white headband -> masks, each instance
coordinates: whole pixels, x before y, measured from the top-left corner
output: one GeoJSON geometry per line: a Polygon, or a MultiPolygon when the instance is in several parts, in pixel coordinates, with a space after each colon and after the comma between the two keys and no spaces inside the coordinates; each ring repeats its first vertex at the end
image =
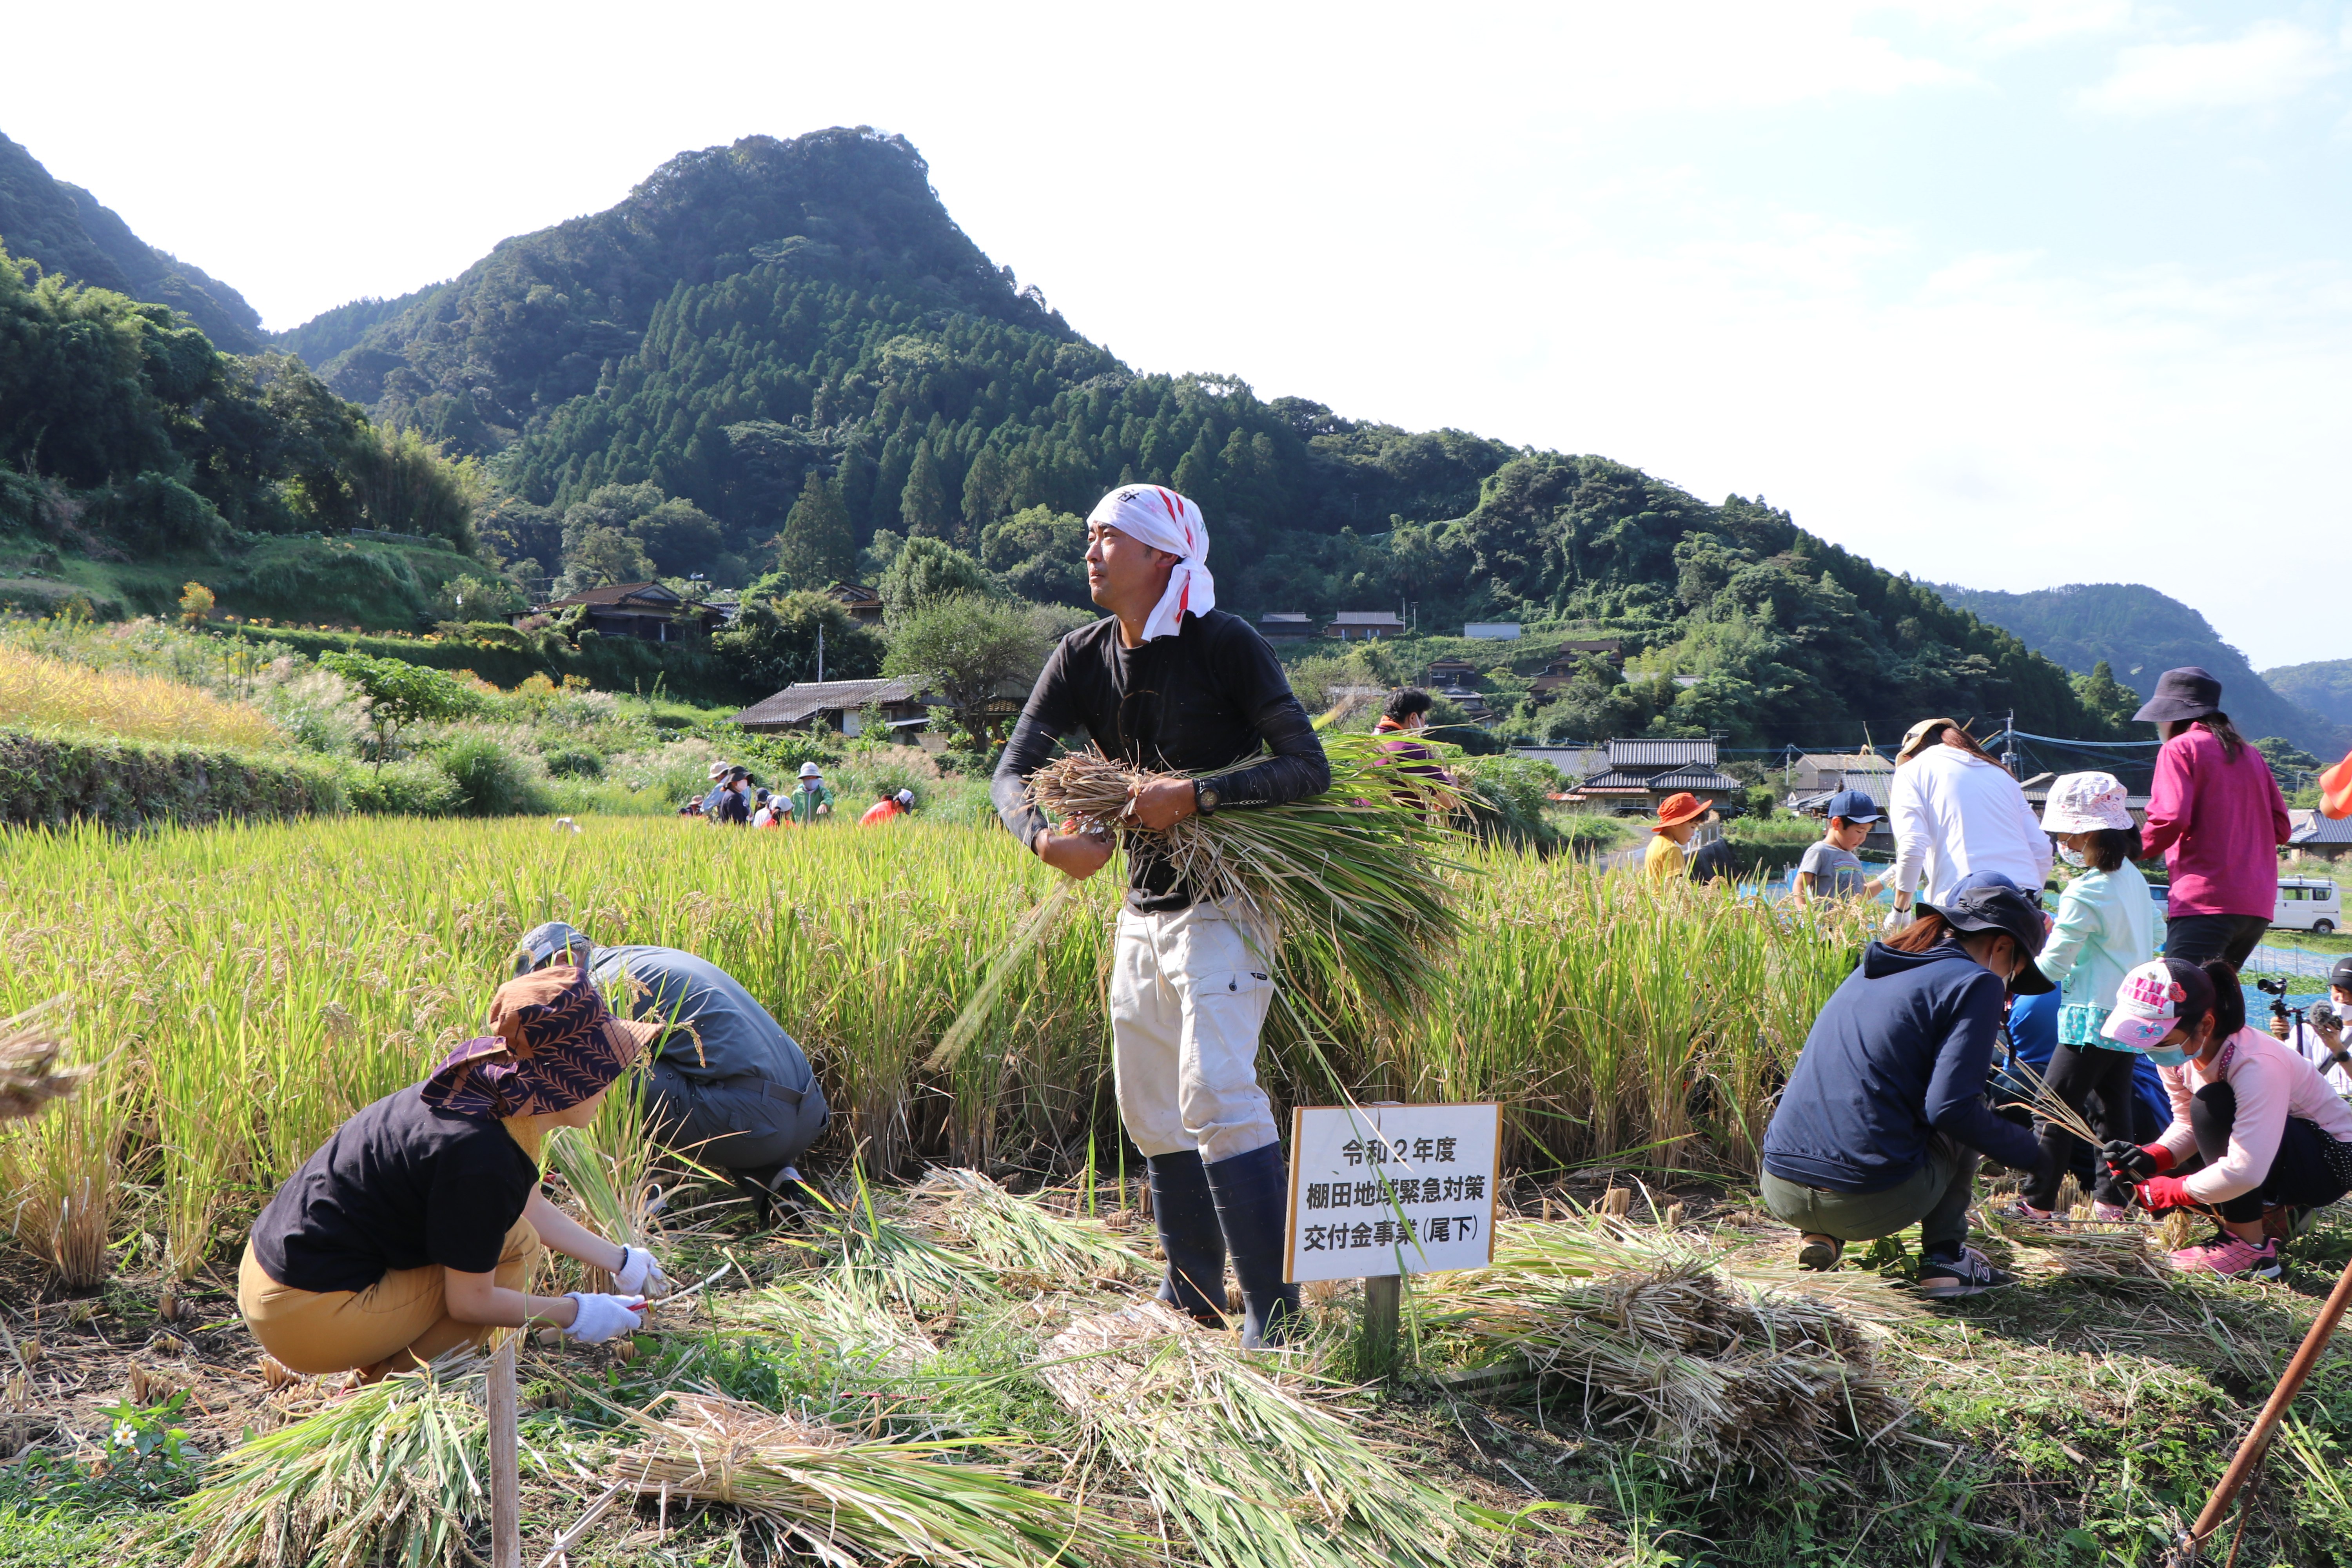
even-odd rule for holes
{"type": "Polygon", "coordinates": [[[1179,563],[1171,571],[1165,592],[1146,622],[1142,635],[1145,641],[1179,632],[1184,614],[1204,615],[1215,605],[1214,581],[1204,563],[1210,540],[1199,508],[1193,501],[1173,490],[1157,485],[1131,485],[1107,493],[1090,514],[1087,524],[1111,527],[1147,546],[1180,556],[1179,563]]]}

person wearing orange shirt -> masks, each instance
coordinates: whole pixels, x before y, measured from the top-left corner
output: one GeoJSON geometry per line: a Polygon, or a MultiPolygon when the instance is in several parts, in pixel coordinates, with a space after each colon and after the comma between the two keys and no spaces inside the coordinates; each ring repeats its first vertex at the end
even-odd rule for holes
{"type": "Polygon", "coordinates": [[[904,788],[892,792],[886,787],[879,793],[876,802],[861,816],[858,825],[862,826],[880,825],[900,816],[911,815],[914,803],[913,791],[904,788]]]}

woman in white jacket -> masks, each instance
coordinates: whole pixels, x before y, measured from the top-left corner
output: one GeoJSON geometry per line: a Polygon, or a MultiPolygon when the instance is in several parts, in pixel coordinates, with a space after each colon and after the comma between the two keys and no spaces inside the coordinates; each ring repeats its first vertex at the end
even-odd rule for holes
{"type": "MultiPolygon", "coordinates": [[[[2057,1038],[2043,1076],[2053,1091],[2088,1121],[2102,1143],[2131,1136],[2135,1054],[2105,1039],[2101,1033],[2126,974],[2155,955],[2157,914],[2146,880],[2134,862],[2141,853],[2140,837],[2128,811],[2125,786],[2110,773],[2088,772],[2065,775],[2053,782],[2041,823],[2071,864],[2083,867],[2063,893],[2056,920],[2036,963],[2042,973],[2062,987],[2057,1038]]],[[[2074,1161],[2075,1136],[2045,1122],[2040,1140],[2051,1155],[2011,1211],[2015,1217],[2035,1221],[2051,1219],[2061,1174],[2074,1161]]],[[[2095,1217],[2113,1221],[2129,1218],[2130,1184],[2103,1167],[2095,1193],[2095,1217]]]]}
{"type": "Polygon", "coordinates": [[[1916,897],[1938,906],[1966,875],[1994,871],[2036,898],[2047,882],[2053,858],[2051,843],[2016,780],[1961,726],[1946,717],[1914,724],[1898,752],[1889,809],[1898,854],[1892,879],[1896,910],[1908,911],[1916,897]]]}

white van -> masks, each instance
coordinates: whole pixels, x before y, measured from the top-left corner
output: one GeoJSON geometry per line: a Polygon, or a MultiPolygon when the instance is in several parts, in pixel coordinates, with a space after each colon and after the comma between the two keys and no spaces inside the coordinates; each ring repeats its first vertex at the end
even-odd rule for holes
{"type": "Polygon", "coordinates": [[[2329,934],[2343,924],[2339,889],[2332,880],[2297,878],[2280,881],[2272,924],[2273,928],[2313,931],[2317,934],[2329,934]]]}

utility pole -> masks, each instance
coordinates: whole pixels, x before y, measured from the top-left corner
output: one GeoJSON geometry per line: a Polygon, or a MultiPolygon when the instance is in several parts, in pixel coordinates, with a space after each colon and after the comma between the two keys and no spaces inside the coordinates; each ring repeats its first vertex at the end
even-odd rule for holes
{"type": "Polygon", "coordinates": [[[816,656],[816,682],[822,684],[824,680],[824,628],[821,623],[817,629],[816,656]]]}

